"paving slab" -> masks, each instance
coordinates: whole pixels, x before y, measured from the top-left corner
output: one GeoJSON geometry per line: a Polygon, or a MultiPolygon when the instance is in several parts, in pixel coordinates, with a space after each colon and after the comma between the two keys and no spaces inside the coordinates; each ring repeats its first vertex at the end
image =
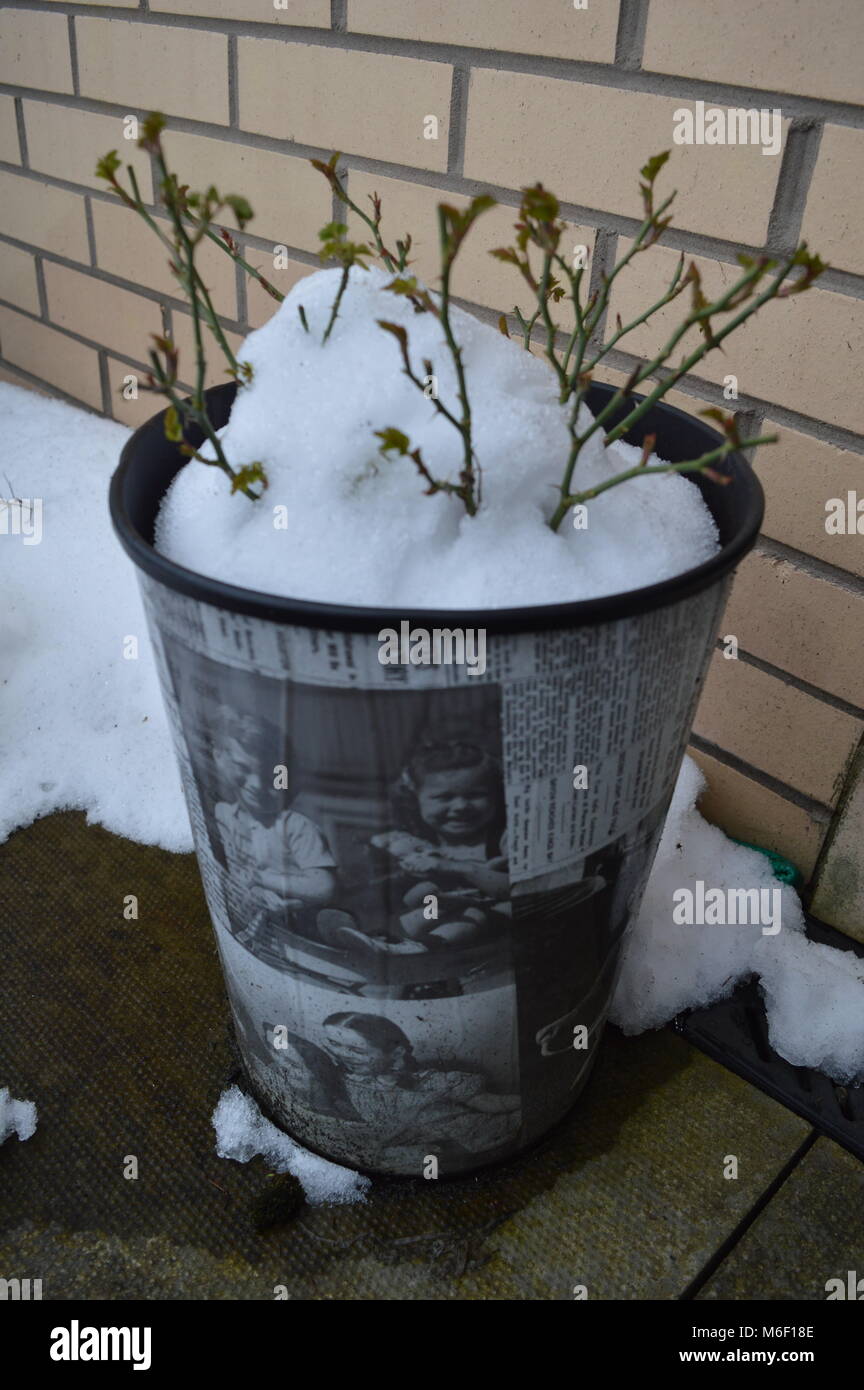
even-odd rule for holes
{"type": "Polygon", "coordinates": [[[830,1139],[819,1138],[697,1296],[704,1300],[825,1300],[839,1291],[836,1284],[826,1287],[831,1280],[841,1279],[848,1299],[851,1272],[859,1301],[864,1299],[864,1164],[830,1139]]]}
{"type": "Polygon", "coordinates": [[[217,1158],[210,1118],[222,1088],[237,1076],[219,965],[194,859],[121,840],[70,811],[40,820],[0,846],[0,931],[4,943],[0,1083],[39,1105],[38,1133],[24,1144],[12,1138],[0,1150],[0,1276],[42,1279],[45,1299],[272,1299],[279,1285],[294,1299],[569,1300],[580,1285],[591,1299],[677,1298],[706,1266],[810,1133],[806,1123],[666,1030],[630,1039],[610,1029],[589,1087],[563,1125],[530,1155],[459,1181],[377,1180],[366,1204],[303,1208],[287,1223],[262,1234],[254,1229],[252,1206],[270,1181],[263,1160],[242,1165],[217,1158]],[[138,896],[139,920],[124,920],[124,897],[138,896]],[[138,1177],[128,1178],[130,1156],[137,1158],[138,1177]]]}

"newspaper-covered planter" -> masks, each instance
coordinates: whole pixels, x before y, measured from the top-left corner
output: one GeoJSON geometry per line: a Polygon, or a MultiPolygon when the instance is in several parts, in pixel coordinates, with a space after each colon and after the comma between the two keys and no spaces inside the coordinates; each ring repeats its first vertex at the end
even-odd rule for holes
{"type": "MultiPolygon", "coordinates": [[[[183,461],[156,416],[129,440],[111,487],[112,516],[121,541],[136,563],[248,1084],[267,1114],[304,1145],[339,1162],[370,1171],[445,1177],[512,1155],[535,1141],[568,1111],[589,1077],[614,988],[623,935],[641,899],[723,610],[732,568],[753,544],[762,516],[761,486],[742,458],[729,459],[732,486],[703,485],[721,534],[722,551],[697,569],[642,590],[595,601],[483,613],[382,611],[282,599],[212,581],[162,558],[152,546],[154,520],[164,491],[183,461]]],[[[713,431],[670,407],[659,406],[641,424],[671,461],[694,457],[717,442],[713,431]]],[[[211,416],[224,424],[235,387],[210,392],[211,416]]],[[[610,388],[595,387],[591,406],[607,401],[610,388]]]]}

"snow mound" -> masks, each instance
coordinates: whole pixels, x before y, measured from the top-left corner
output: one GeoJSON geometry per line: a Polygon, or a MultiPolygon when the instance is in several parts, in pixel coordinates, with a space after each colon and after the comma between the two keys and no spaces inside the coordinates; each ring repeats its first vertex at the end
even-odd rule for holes
{"type": "Polygon", "coordinates": [[[253,1100],[235,1085],[222,1094],[213,1115],[217,1155],[243,1163],[260,1154],[280,1173],[290,1172],[300,1181],[310,1204],[363,1202],[371,1183],[370,1179],[306,1151],[264,1117],[253,1100]]]}
{"type": "MultiPolygon", "coordinates": [[[[436,477],[456,480],[461,467],[461,437],[402,372],[398,343],[375,320],[400,323],[407,329],[412,362],[422,379],[424,358],[432,361],[440,401],[458,413],[456,382],[439,322],[384,288],[393,277],[380,270],[353,270],[331,338],[321,343],[341,272],[327,269],[299,281],[266,324],[249,335],[238,357],[252,364],[254,379],[239,392],[221,443],[233,467],[261,461],[271,484],[259,503],[234,494],[220,470],[194,462],[182,469],[164,501],[155,537],[158,550],[182,565],[235,584],[285,596],[370,606],[501,607],[578,600],[637,588],[667,578],[706,560],[718,547],[716,528],[696,486],[680,474],[654,475],[623,484],[588,503],[588,527],[576,531],[568,518],[556,535],[548,527],[570,442],[552,370],[499,331],[454,308],[454,330],[463,350],[483,492],[480,513],[468,518],[458,497],[424,495],[425,485],[407,458],[380,458],[374,432],[392,425],[406,433],[436,477]],[[310,330],[305,332],[298,310],[302,304],[310,330]]],[[[640,451],[620,444],[604,449],[599,431],[583,449],[575,481],[583,489],[633,465],[640,451]]]]}
{"type": "Polygon", "coordinates": [[[847,1082],[864,1074],[864,962],[854,953],[812,942],[804,934],[804,916],[795,890],[775,879],[767,857],[735,843],[701,817],[695,805],[705,786],[705,778],[692,759],[685,758],[639,914],[626,939],[622,969],[609,1019],[630,1034],[661,1026],[682,1010],[703,1007],[729,995],[741,980],[757,974],[765,1002],[770,1042],[778,1053],[794,1064],[823,1070],[836,1081],[847,1082]],[[699,882],[722,892],[753,889],[779,895],[781,929],[766,933],[760,925],[680,925],[673,919],[674,895],[685,888],[697,895],[699,882]]]}
{"type": "Polygon", "coordinates": [[[27,1140],[35,1133],[37,1125],[37,1108],[34,1102],[13,1099],[8,1087],[1,1087],[0,1092],[0,1144],[4,1143],[12,1134],[16,1134],[20,1142],[27,1140]]]}
{"type": "Polygon", "coordinates": [[[130,838],[176,850],[191,849],[191,837],[134,570],[113,534],[108,511],[108,484],[129,431],[119,425],[18,387],[0,382],[0,495],[40,504],[24,514],[33,538],[13,533],[11,520],[0,537],[0,583],[4,599],[0,616],[0,674],[7,734],[0,763],[0,843],[17,827],[58,809],[84,809],[89,820],[130,838]],[[137,657],[123,657],[135,649],[127,637],[137,640],[137,657]]]}

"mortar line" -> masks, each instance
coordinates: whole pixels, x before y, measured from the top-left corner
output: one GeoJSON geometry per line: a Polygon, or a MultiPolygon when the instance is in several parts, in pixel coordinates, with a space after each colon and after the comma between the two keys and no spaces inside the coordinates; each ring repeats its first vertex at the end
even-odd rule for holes
{"type": "MultiPolygon", "coordinates": [[[[745,393],[740,393],[736,405],[739,410],[751,410],[763,416],[768,423],[802,432],[846,451],[864,455],[864,436],[840,426],[804,415],[791,409],[745,393]]],[[[689,374],[676,383],[675,389],[699,399],[728,408],[729,402],[724,400],[721,387],[693,374],[689,374]]],[[[637,363],[644,363],[645,359],[613,348],[604,359],[605,364],[628,375],[637,363]]]]}
{"type": "Polygon", "coordinates": [[[642,63],[648,12],[648,0],[621,0],[615,48],[615,65],[630,70],[640,70],[642,63]]]}
{"type": "MultiPolygon", "coordinates": [[[[589,281],[588,297],[600,293],[603,276],[608,274],[610,269],[614,266],[617,253],[618,234],[603,228],[598,228],[595,234],[595,242],[589,281]]],[[[610,305],[608,303],[598,323],[597,329],[588,348],[593,351],[601,343],[605,335],[605,327],[610,305]]]]}
{"type": "Polygon", "coordinates": [[[85,195],[84,199],[85,219],[91,268],[97,268],[97,252],[95,234],[95,228],[91,204],[89,196],[85,195]]]}
{"type": "Polygon", "coordinates": [[[67,17],[69,52],[73,88],[73,92],[76,96],[80,94],[79,67],[78,63],[77,42],[74,17],[70,12],[67,17]]]}
{"type": "Polygon", "coordinates": [[[29,169],[29,155],[27,143],[26,129],[23,110],[23,100],[19,97],[14,97],[14,103],[19,149],[22,169],[29,169]]]}
{"type": "Polygon", "coordinates": [[[818,578],[858,597],[864,597],[864,579],[853,572],[831,564],[779,540],[760,535],[757,545],[757,551],[769,558],[783,560],[808,573],[811,577],[818,578]]]}
{"type": "Polygon", "coordinates": [[[240,125],[239,114],[239,79],[237,38],[234,34],[228,36],[227,45],[227,78],[229,109],[229,127],[239,129],[240,125]]]}
{"type": "MultiPolygon", "coordinates": [[[[859,707],[816,686],[739,647],[737,659],[777,679],[783,683],[856,720],[864,721],[864,707],[859,707]]],[[[717,638],[716,651],[723,651],[724,647],[722,638],[717,638]]]]}
{"type": "Polygon", "coordinates": [[[101,416],[100,411],[91,404],[67,392],[17,364],[0,353],[0,365],[15,374],[21,376],[27,384],[44,390],[48,396],[60,399],[78,408],[83,409],[97,417],[101,416]]]}
{"type": "Polygon", "coordinates": [[[766,1187],[747,1212],[709,1258],[697,1274],[678,1296],[678,1301],[693,1301],[758,1219],[814,1145],[819,1137],[819,1131],[812,1127],[809,1132],[780,1170],[766,1187]]]}
{"type": "Polygon", "coordinates": [[[613,64],[460,45],[305,26],[292,26],[186,15],[175,15],[70,4],[60,6],[47,0],[31,0],[27,9],[66,16],[107,18],[117,22],[205,31],[277,41],[380,54],[448,64],[458,63],[500,71],[552,77],[687,100],[704,100],[714,105],[763,108],[781,105],[784,116],[809,115],[836,123],[864,126],[864,108],[853,103],[726,83],[679,74],[656,73],[641,67],[633,70],[613,64]]]}
{"type": "MultiPolygon", "coordinates": [[[[118,360],[134,368],[137,373],[146,374],[152,370],[151,366],[117,348],[97,342],[49,320],[45,325],[56,332],[97,352],[104,352],[109,358],[118,360]]],[[[5,307],[34,322],[42,322],[37,316],[15,304],[0,298],[0,307],[5,307]]],[[[34,380],[54,390],[53,383],[32,373],[28,373],[0,354],[0,360],[8,363],[14,370],[23,372],[34,380]]],[[[61,391],[60,393],[94,411],[93,407],[61,391]]],[[[171,322],[166,317],[163,321],[163,333],[171,322]]],[[[189,383],[180,383],[190,390],[189,383]]]]}
{"type": "Polygon", "coordinates": [[[769,219],[766,246],[788,254],[797,246],[812,175],[815,168],[823,127],[816,122],[799,118],[793,121],[788,132],[775,192],[775,198],[769,219]]]}
{"type": "Polygon", "coordinates": [[[856,791],[859,779],[864,772],[864,736],[863,734],[847,766],[836,808],[831,824],[820,846],[811,876],[810,881],[814,886],[811,896],[815,896],[823,869],[832,849],[846,809],[856,791]]]}
{"type": "Polygon", "coordinates": [[[467,128],[468,92],[470,81],[470,70],[466,67],[454,66],[452,72],[449,118],[447,172],[454,177],[463,177],[465,147],[467,128]]]}
{"type": "MultiPolygon", "coordinates": [[[[505,206],[518,208],[521,196],[517,190],[441,171],[419,169],[374,158],[342,153],[347,167],[418,185],[440,188],[444,191],[472,196],[479,192],[489,193],[505,206]]],[[[172,129],[216,139],[248,149],[265,150],[291,159],[330,158],[331,149],[279,141],[275,138],[183,118],[172,118],[172,129]]],[[[742,247],[755,252],[765,251],[765,244],[730,242],[695,231],[673,227],[666,231],[663,244],[669,249],[680,250],[736,265],[742,247]]],[[[561,212],[566,219],[632,236],[641,224],[637,218],[583,205],[561,201],[561,212]]],[[[820,286],[851,297],[864,298],[864,275],[830,269],[820,279],[820,286]]],[[[50,104],[102,114],[125,114],[125,109],[114,104],[71,98],[66,94],[65,101],[50,104]]],[[[59,177],[0,161],[0,168],[76,191],[82,187],[59,177]]],[[[46,94],[36,91],[31,99],[51,100],[46,94]]],[[[101,190],[89,190],[105,197],[113,196],[101,190]]],[[[0,84],[1,92],[9,84],[0,84]]]]}
{"type": "Polygon", "coordinates": [[[828,825],[835,812],[831,806],[807,795],[763,770],[755,767],[746,760],[692,731],[688,742],[695,748],[801,809],[815,822],[828,825]]]}
{"type": "Polygon", "coordinates": [[[347,30],[347,0],[330,0],[330,8],[331,14],[330,25],[332,32],[340,34],[345,34],[347,30]]]}
{"type": "MultiPolygon", "coordinates": [[[[182,310],[187,308],[185,302],[164,292],[152,291],[140,286],[125,282],[98,267],[84,267],[66,258],[42,251],[41,256],[51,264],[56,264],[83,274],[90,273],[93,280],[98,283],[103,283],[139,296],[148,302],[156,304],[161,313],[165,307],[182,310]]],[[[91,346],[98,348],[107,345],[85,337],[49,319],[45,321],[52,327],[91,346]]],[[[243,333],[243,326],[239,320],[223,315],[218,315],[221,325],[236,333],[243,333]]],[[[1,303],[35,321],[42,322],[39,316],[10,301],[0,299],[1,303]]]]}
{"type": "Polygon", "coordinates": [[[35,269],[40,309],[40,319],[45,322],[49,322],[49,309],[48,304],[47,291],[41,254],[35,255],[35,269]]]}
{"type": "Polygon", "coordinates": [[[109,419],[114,419],[110,379],[106,354],[104,349],[100,349],[98,355],[100,382],[102,393],[102,414],[109,419]]]}

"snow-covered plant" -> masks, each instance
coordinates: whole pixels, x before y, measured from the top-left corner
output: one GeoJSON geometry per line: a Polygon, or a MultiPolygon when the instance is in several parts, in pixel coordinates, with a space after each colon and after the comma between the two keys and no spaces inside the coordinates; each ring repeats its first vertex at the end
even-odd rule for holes
{"type": "MultiPolygon", "coordinates": [[[[641,170],[642,223],[626,252],[587,292],[585,265],[569,261],[561,249],[565,228],[556,196],[539,184],[523,189],[513,245],[495,248],[491,254],[517,271],[532,292],[533,309],[527,314],[514,307],[524,349],[544,354],[556,379],[568,422],[569,446],[548,526],[556,532],[571,509],[636,476],[658,472],[704,473],[722,484],[729,478],[715,468],[730,452],[776,441],[776,434],[741,439],[734,416],[712,407],[702,412],[722,430],[723,442],[696,458],[675,464],[650,463],[656,437],[646,436],[638,463],[581,492],[575,482],[580,451],[601,430],[606,447],[623,438],[666,393],[768,302],[806,291],[827,267],[802,243],[785,257],[739,255],[740,277],[713,300],[706,296],[698,268],[681,254],[670,284],[653,304],[625,324],[617,314],[613,333],[603,338],[614,281],[636,257],[656,244],[672,220],[668,210],[676,193],[655,204],[655,180],[670,156],[668,150],[651,158],[641,170]],[[634,367],[626,381],[594,416],[582,408],[598,367],[623,338],[689,289],[689,308],[657,353],[634,367]],[[699,330],[700,342],[673,365],[676,347],[693,327],[699,330]],[[657,379],[641,402],[632,401],[633,392],[653,377],[657,379]],[[560,305],[566,307],[569,322],[559,323],[560,305]]],[[[249,364],[235,360],[194,259],[204,239],[217,244],[278,302],[285,297],[242,256],[233,234],[217,224],[220,212],[229,208],[242,231],[254,213],[241,195],[220,196],[215,187],[193,193],[168,169],[161,138],[165,118],[154,112],[143,124],[139,145],[152,155],[157,173],[157,200],[168,213],[168,232],[144,205],[131,165],[128,190],[117,180],[121,162],[115,150],[100,160],[96,170],[127,205],[143,217],[168,248],[170,266],[191,305],[195,342],[195,386],[188,400],[178,387],[178,353],[172,339],[154,334],[147,388],[166,396],[165,432],[189,456],[221,467],[231,479],[232,488],[257,501],[268,482],[260,461],[235,469],[227,461],[207,411],[203,327],[213,334],[240,389],[252,378],[249,364]],[[184,439],[188,423],[199,427],[216,455],[207,459],[184,439]]],[[[326,178],[335,197],[368,228],[370,241],[352,241],[346,223],[333,220],[320,233],[322,260],[342,267],[321,345],[325,345],[333,332],[353,268],[364,270],[376,258],[393,277],[387,291],[408,299],[417,313],[436,317],[455,375],[457,401],[445,402],[438,397],[435,364],[427,357],[415,363],[408,329],[401,323],[379,318],[378,326],[396,340],[402,372],[460,436],[462,463],[457,480],[436,476],[433,465],[395,424],[376,431],[381,456],[394,454],[412,461],[429,494],[444,492],[459,497],[468,515],[475,515],[482,502],[482,471],[474,450],[469,385],[451,314],[451,282],[455,260],[473,224],[496,200],[483,194],[461,209],[442,202],[437,209],[440,275],[434,291],[409,272],[410,233],[390,247],[383,240],[381,199],[370,195],[371,212],[351,200],[334,153],[328,162],[310,161],[326,178]]],[[[297,309],[305,332],[311,331],[301,303],[297,309]]],[[[498,328],[510,337],[504,314],[498,328]]]]}
{"type": "Polygon", "coordinates": [[[212,184],[204,192],[193,192],[168,170],[161,135],[166,123],[160,113],[151,113],[143,122],[138,144],[153,156],[158,174],[158,198],[168,215],[170,231],[152,216],[141,197],[134,167],[128,165],[129,189],[123,188],[116,175],[122,164],[115,149],[98,161],[96,175],[105,179],[126,205],[138,213],[159,238],[169,253],[169,265],[191,306],[196,359],[193,391],[188,398],[178,384],[178,352],[172,338],[152,334],[153,344],[148,353],[151,369],[144,388],[161,394],[168,399],[164,423],[166,438],[178,443],[183,454],[220,467],[231,480],[231,487],[256,501],[267,484],[262,465],[255,462],[236,471],[227,460],[208,412],[204,385],[207,367],[203,330],[205,325],[213,334],[228,363],[228,371],[241,383],[250,378],[248,364],[238,363],[225,336],[207,288],[196,264],[196,252],[205,238],[218,243],[240,260],[239,251],[228,229],[214,230],[216,219],[225,208],[231,210],[241,231],[253,215],[247,200],[239,195],[220,195],[212,184]],[[185,441],[187,423],[197,425],[213,447],[215,458],[208,459],[185,441]]]}
{"type": "Polygon", "coordinates": [[[654,182],[669,157],[668,150],[651,158],[641,170],[644,219],[628,249],[588,296],[583,293],[584,266],[571,264],[559,249],[565,231],[556,197],[538,184],[523,191],[514,246],[495,249],[491,254],[516,268],[531,289],[537,305],[528,319],[516,309],[526,348],[530,348],[534,326],[541,323],[543,350],[558,379],[561,403],[569,407],[570,446],[560,488],[560,498],[548,523],[555,531],[570,509],[642,472],[703,472],[723,483],[729,480],[713,469],[730,451],[776,441],[776,435],[741,440],[734,417],[712,407],[700,413],[718,422],[725,436],[723,444],[692,461],[648,466],[655,439],[647,435],[640,463],[586,491],[574,490],[574,473],[581,449],[602,428],[606,446],[621,438],[687,373],[770,300],[806,291],[827,267],[802,244],[785,258],[737,256],[743,274],[715,300],[707,300],[697,266],[692,260],[686,270],[683,251],[668,287],[656,302],[625,324],[617,314],[615,331],[602,342],[601,334],[614,282],[635,257],[656,244],[672,220],[667,214],[675,192],[655,207],[654,182]],[[598,366],[623,337],[690,288],[690,309],[652,359],[637,365],[623,385],[593,419],[586,422],[582,406],[598,366]],[[662,369],[662,377],[646,396],[613,426],[609,423],[635,390],[662,369]],[[679,343],[692,327],[698,327],[702,341],[673,367],[668,365],[679,343]],[[551,305],[568,300],[573,320],[564,336],[554,319],[551,305]],[[529,246],[538,250],[542,268],[535,275],[528,253],[529,246]],[[719,314],[738,309],[734,317],[717,327],[713,322],[719,314]],[[791,281],[786,277],[798,268],[802,273],[791,281]]]}

